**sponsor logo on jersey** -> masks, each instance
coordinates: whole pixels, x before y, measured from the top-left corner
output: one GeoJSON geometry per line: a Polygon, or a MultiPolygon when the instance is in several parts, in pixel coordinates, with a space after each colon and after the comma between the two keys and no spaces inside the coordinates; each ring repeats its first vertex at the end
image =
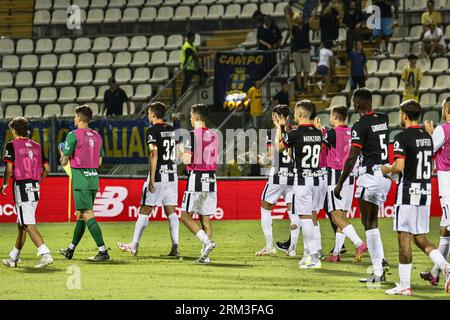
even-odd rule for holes
{"type": "Polygon", "coordinates": [[[216,183],[216,179],[215,178],[207,177],[202,177],[201,180],[202,183],[216,183]]]}
{"type": "Polygon", "coordinates": [[[89,177],[98,176],[98,173],[95,171],[90,172],[92,171],[84,171],[83,173],[85,177],[89,177]]]}

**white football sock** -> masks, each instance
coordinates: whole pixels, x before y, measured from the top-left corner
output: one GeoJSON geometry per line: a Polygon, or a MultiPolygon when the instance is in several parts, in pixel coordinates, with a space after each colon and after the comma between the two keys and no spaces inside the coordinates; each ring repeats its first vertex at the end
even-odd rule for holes
{"type": "Polygon", "coordinates": [[[302,228],[303,232],[304,242],[305,243],[310,255],[314,255],[317,254],[318,250],[317,243],[315,238],[314,225],[312,219],[301,219],[302,228]]]}
{"type": "Polygon", "coordinates": [[[101,252],[106,252],[107,250],[106,251],[106,246],[103,245],[103,246],[98,247],[100,253],[101,252]]]}
{"type": "Polygon", "coordinates": [[[135,229],[133,237],[132,245],[135,249],[138,247],[144,231],[147,227],[149,222],[149,216],[147,215],[139,214],[135,225],[135,229]]]}
{"type": "Polygon", "coordinates": [[[345,234],[338,232],[336,232],[335,239],[335,246],[333,251],[333,255],[335,256],[339,256],[342,248],[343,247],[346,236],[345,234]]]}
{"type": "Polygon", "coordinates": [[[411,277],[412,263],[410,264],[403,264],[399,263],[398,267],[399,269],[400,285],[402,289],[406,289],[411,287],[411,280],[410,282],[411,277]]]}
{"type": "Polygon", "coordinates": [[[75,250],[76,246],[75,245],[71,243],[68,248],[72,250],[75,250]]]}
{"type": "Polygon", "coordinates": [[[19,258],[20,254],[20,250],[18,250],[15,246],[12,251],[11,251],[9,255],[12,260],[17,260],[19,258]]]}
{"type": "Polygon", "coordinates": [[[440,251],[436,249],[435,249],[431,251],[429,255],[430,258],[433,262],[436,265],[441,269],[439,270],[444,270],[447,264],[447,262],[446,260],[440,251]]]}
{"type": "Polygon", "coordinates": [[[172,244],[178,244],[179,238],[179,219],[176,213],[174,212],[168,216],[169,222],[170,232],[171,236],[172,244]]]}
{"type": "Polygon", "coordinates": [[[303,252],[303,256],[307,256],[310,255],[310,250],[309,252],[308,246],[306,242],[304,232],[303,234],[303,245],[304,249],[303,252]]]}
{"type": "Polygon", "coordinates": [[[44,244],[42,244],[38,249],[38,255],[40,256],[45,254],[49,254],[50,252],[50,251],[46,245],[44,244]]]}
{"type": "MultiPolygon", "coordinates": [[[[440,251],[444,258],[447,258],[449,253],[450,245],[450,237],[442,237],[441,235],[440,239],[439,246],[438,250],[440,251]]],[[[439,266],[435,265],[434,266],[431,271],[431,272],[434,277],[438,277],[439,275],[440,270],[439,266]]]]}
{"type": "Polygon", "coordinates": [[[273,248],[272,224],[272,221],[271,210],[268,210],[261,208],[261,224],[263,232],[265,237],[266,243],[266,248],[273,248]]]}
{"type": "Polygon", "coordinates": [[[363,242],[356,232],[355,228],[350,224],[346,226],[346,227],[342,229],[342,233],[351,240],[353,244],[357,247],[363,243],[363,242]]]}
{"type": "Polygon", "coordinates": [[[317,224],[317,226],[314,226],[314,230],[316,246],[318,251],[321,250],[322,250],[321,235],[320,225],[318,221],[317,224]]]}
{"type": "Polygon", "coordinates": [[[199,240],[204,244],[202,245],[206,245],[209,240],[208,236],[207,235],[204,231],[205,230],[200,230],[196,235],[199,240]]]}
{"type": "Polygon", "coordinates": [[[378,228],[374,228],[376,229],[367,230],[366,233],[367,244],[373,267],[373,271],[376,276],[382,276],[383,272],[382,261],[384,256],[383,251],[382,242],[379,230],[378,228]]]}
{"type": "Polygon", "coordinates": [[[292,214],[289,212],[290,221],[291,225],[290,236],[291,234],[291,240],[290,244],[289,251],[296,250],[297,243],[300,231],[300,220],[298,215],[294,214],[292,214]],[[291,229],[293,225],[297,226],[295,230],[291,229]]]}

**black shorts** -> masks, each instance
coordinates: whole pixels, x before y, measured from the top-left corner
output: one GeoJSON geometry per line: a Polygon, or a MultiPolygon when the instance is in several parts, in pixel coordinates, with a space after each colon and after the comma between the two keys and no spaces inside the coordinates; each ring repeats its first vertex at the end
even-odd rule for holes
{"type": "Polygon", "coordinates": [[[352,83],[351,88],[351,90],[355,90],[357,88],[361,88],[365,87],[365,77],[363,76],[351,76],[352,83]]]}

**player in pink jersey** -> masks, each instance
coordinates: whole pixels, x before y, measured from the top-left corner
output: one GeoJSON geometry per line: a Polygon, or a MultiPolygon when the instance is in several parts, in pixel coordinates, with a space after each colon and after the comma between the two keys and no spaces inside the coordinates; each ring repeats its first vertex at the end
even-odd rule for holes
{"type": "Polygon", "coordinates": [[[12,120],[9,125],[15,140],[7,143],[4,158],[6,166],[1,193],[4,195],[10,178],[12,177],[13,181],[13,189],[16,212],[18,216],[18,234],[15,246],[9,255],[8,259],[3,260],[3,264],[8,267],[16,267],[20,260],[20,253],[25,243],[27,232],[38,250],[38,254],[41,258],[40,262],[34,267],[39,268],[44,268],[54,262],[48,248],[45,244],[43,239],[36,227],[36,223],[35,214],[40,195],[40,184],[47,175],[50,170],[48,163],[42,151],[41,145],[28,138],[29,134],[29,126],[27,118],[19,117],[12,120]]]}
{"type": "MultiPolygon", "coordinates": [[[[440,226],[440,235],[439,250],[445,258],[447,258],[450,250],[450,97],[447,97],[442,104],[442,119],[444,123],[438,126],[434,130],[434,125],[432,121],[425,121],[425,128],[428,133],[432,135],[434,148],[435,159],[435,163],[438,179],[439,194],[442,210],[442,216],[440,226]]],[[[423,279],[429,281],[433,285],[437,285],[439,281],[440,270],[439,266],[435,265],[430,272],[423,272],[420,274],[423,279]]]]}
{"type": "Polygon", "coordinates": [[[217,203],[217,190],[216,175],[217,161],[219,153],[218,147],[219,143],[216,133],[205,126],[209,115],[209,110],[207,106],[203,104],[196,104],[191,107],[191,123],[194,130],[190,132],[190,136],[185,142],[184,146],[183,163],[187,165],[188,176],[187,187],[183,197],[182,206],[182,223],[202,242],[203,247],[198,263],[209,263],[209,253],[216,247],[216,243],[211,239],[212,235],[212,230],[210,220],[210,216],[216,213],[217,203]],[[201,229],[192,217],[194,213],[200,215],[201,229]]]}
{"type": "Polygon", "coordinates": [[[340,262],[340,253],[346,237],[349,237],[356,247],[356,259],[360,260],[364,252],[367,251],[367,247],[357,234],[355,228],[346,220],[346,212],[350,211],[354,192],[354,176],[350,175],[344,183],[340,198],[335,197],[333,191],[341,175],[345,162],[349,155],[351,142],[351,129],[345,123],[349,112],[345,106],[335,106],[330,113],[330,124],[333,128],[327,131],[324,141],[328,148],[327,159],[328,175],[327,204],[332,220],[338,227],[335,238],[335,246],[333,252],[327,259],[328,262],[340,262]]]}

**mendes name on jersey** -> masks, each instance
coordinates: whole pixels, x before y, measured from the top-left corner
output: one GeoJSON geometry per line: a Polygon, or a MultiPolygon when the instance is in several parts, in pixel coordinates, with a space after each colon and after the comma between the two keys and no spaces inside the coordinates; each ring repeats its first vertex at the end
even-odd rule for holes
{"type": "Polygon", "coordinates": [[[150,150],[152,150],[156,147],[158,151],[158,157],[155,178],[155,182],[172,182],[177,181],[177,167],[175,162],[176,158],[176,149],[175,132],[173,126],[166,123],[158,123],[151,126],[147,129],[147,143],[150,150]]]}
{"type": "MultiPolygon", "coordinates": [[[[273,157],[272,164],[269,175],[269,184],[283,185],[287,185],[291,186],[294,185],[294,163],[292,157],[290,156],[289,149],[287,149],[280,153],[279,153],[272,150],[273,157]]],[[[276,137],[276,130],[269,130],[266,137],[267,149],[272,148],[273,143],[277,144],[276,137]]]]}
{"type": "Polygon", "coordinates": [[[401,158],[405,159],[404,169],[400,176],[399,185],[397,191],[396,203],[399,205],[431,205],[431,182],[432,170],[433,142],[431,136],[427,133],[419,126],[411,126],[406,129],[395,136],[394,141],[394,159],[401,158]]]}

